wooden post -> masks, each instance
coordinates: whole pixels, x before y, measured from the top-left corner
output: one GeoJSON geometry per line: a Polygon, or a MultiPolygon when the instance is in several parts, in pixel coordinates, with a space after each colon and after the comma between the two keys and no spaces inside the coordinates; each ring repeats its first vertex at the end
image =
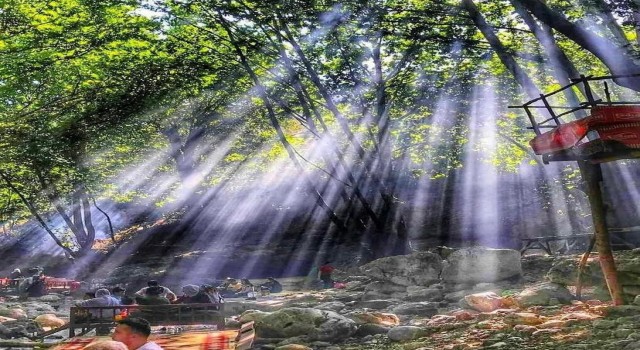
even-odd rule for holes
{"type": "Polygon", "coordinates": [[[606,222],[606,211],[603,200],[601,187],[602,179],[602,170],[600,164],[592,164],[587,161],[579,160],[578,162],[587,195],[589,200],[595,233],[594,235],[599,257],[600,265],[612,299],[615,305],[620,305],[624,304],[624,300],[621,286],[618,279],[617,272],[610,243],[609,233],[606,222]]]}

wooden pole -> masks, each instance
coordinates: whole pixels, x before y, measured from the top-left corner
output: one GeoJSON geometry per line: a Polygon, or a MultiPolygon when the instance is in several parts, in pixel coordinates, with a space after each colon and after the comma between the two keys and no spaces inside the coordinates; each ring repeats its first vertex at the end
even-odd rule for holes
{"type": "Polygon", "coordinates": [[[599,257],[600,265],[611,297],[615,305],[620,305],[624,304],[624,300],[621,286],[619,282],[610,242],[609,234],[606,222],[606,210],[604,205],[601,186],[602,180],[602,170],[600,164],[592,164],[583,160],[579,160],[578,163],[589,201],[591,210],[595,233],[594,235],[599,257]]]}

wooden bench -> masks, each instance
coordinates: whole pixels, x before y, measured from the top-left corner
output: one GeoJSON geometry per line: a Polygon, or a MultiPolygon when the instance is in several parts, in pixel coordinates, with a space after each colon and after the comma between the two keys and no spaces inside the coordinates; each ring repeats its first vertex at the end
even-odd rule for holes
{"type": "Polygon", "coordinates": [[[69,330],[69,337],[75,337],[77,328],[81,330],[80,335],[84,334],[93,329],[109,329],[115,327],[117,319],[127,315],[141,317],[149,321],[152,326],[170,326],[183,325],[206,324],[215,325],[218,330],[224,328],[225,322],[222,304],[208,304],[185,304],[163,305],[129,305],[102,307],[71,307],[70,311],[69,330]]]}
{"type": "MultiPolygon", "coordinates": [[[[585,248],[589,243],[593,234],[588,233],[563,236],[552,236],[530,237],[522,239],[522,247],[519,252],[522,254],[531,249],[541,249],[546,253],[550,255],[554,255],[554,248],[551,242],[560,242],[561,246],[555,250],[555,253],[566,254],[574,251],[581,243],[585,248]]],[[[622,249],[632,249],[637,246],[623,238],[624,235],[635,233],[640,233],[640,226],[632,226],[634,227],[614,228],[609,228],[609,232],[612,246],[622,249]]]]}

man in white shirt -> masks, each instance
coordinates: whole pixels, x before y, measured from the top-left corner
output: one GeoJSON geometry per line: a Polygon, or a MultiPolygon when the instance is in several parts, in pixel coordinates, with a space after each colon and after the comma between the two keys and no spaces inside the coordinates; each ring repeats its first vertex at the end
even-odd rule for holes
{"type": "Polygon", "coordinates": [[[142,318],[130,317],[119,321],[117,321],[117,325],[112,336],[112,340],[118,341],[123,343],[127,346],[128,350],[164,350],[158,344],[148,341],[148,338],[151,333],[151,328],[149,322],[142,318]]]}

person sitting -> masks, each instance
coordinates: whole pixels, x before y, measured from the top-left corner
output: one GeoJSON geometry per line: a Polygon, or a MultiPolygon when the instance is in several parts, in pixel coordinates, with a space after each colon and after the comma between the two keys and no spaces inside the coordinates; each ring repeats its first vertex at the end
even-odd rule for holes
{"type": "Polygon", "coordinates": [[[170,302],[175,300],[177,297],[169,288],[162,286],[160,286],[158,282],[155,280],[151,280],[147,282],[147,287],[145,287],[136,292],[135,295],[137,297],[143,297],[148,295],[148,292],[149,288],[153,288],[157,291],[158,289],[154,287],[160,287],[162,292],[161,291],[161,296],[169,300],[170,302]]]}
{"type": "Polygon", "coordinates": [[[19,279],[24,277],[20,269],[19,268],[15,268],[10,275],[10,279],[19,279]]]}
{"type": "Polygon", "coordinates": [[[140,297],[136,292],[136,300],[139,305],[164,305],[169,304],[172,302],[164,295],[168,295],[165,290],[164,291],[165,287],[157,286],[151,286],[146,289],[144,294],[140,297]]]}
{"type": "Polygon", "coordinates": [[[268,277],[266,282],[261,285],[260,286],[260,290],[263,295],[273,293],[278,293],[282,291],[283,290],[282,286],[276,279],[272,277],[268,277]]]}
{"type": "Polygon", "coordinates": [[[179,297],[174,301],[172,303],[176,304],[180,304],[197,303],[192,300],[198,295],[200,291],[200,287],[196,285],[190,284],[189,284],[182,287],[182,291],[183,295],[179,297]]]}
{"type": "Polygon", "coordinates": [[[148,340],[151,333],[151,327],[149,322],[143,318],[133,317],[129,317],[124,319],[117,321],[117,325],[112,335],[112,340],[121,342],[125,344],[129,350],[164,350],[157,344],[148,340]]]}
{"type": "MultiPolygon", "coordinates": [[[[95,291],[95,297],[85,300],[76,303],[76,306],[89,308],[94,307],[106,307],[117,306],[121,305],[120,301],[112,297],[111,296],[109,290],[105,288],[101,288],[95,291]]],[[[119,310],[97,309],[89,309],[89,314],[94,318],[111,318],[120,311],[119,310]]]]}
{"type": "Polygon", "coordinates": [[[201,288],[202,292],[208,297],[211,303],[216,304],[222,304],[224,303],[224,299],[219,289],[210,285],[203,285],[201,288]]]}
{"type": "Polygon", "coordinates": [[[47,288],[45,282],[45,278],[43,270],[36,270],[32,269],[29,271],[33,271],[37,273],[31,277],[24,280],[19,288],[27,297],[39,297],[43,296],[47,294],[47,288]]]}
{"type": "Polygon", "coordinates": [[[116,299],[120,301],[122,300],[122,298],[125,294],[125,289],[119,286],[115,286],[111,291],[111,296],[116,299]]]}
{"type": "Polygon", "coordinates": [[[237,293],[241,291],[242,287],[242,283],[236,279],[229,277],[227,277],[227,278],[223,284],[219,287],[219,293],[224,297],[230,298],[235,297],[237,293]]]}

